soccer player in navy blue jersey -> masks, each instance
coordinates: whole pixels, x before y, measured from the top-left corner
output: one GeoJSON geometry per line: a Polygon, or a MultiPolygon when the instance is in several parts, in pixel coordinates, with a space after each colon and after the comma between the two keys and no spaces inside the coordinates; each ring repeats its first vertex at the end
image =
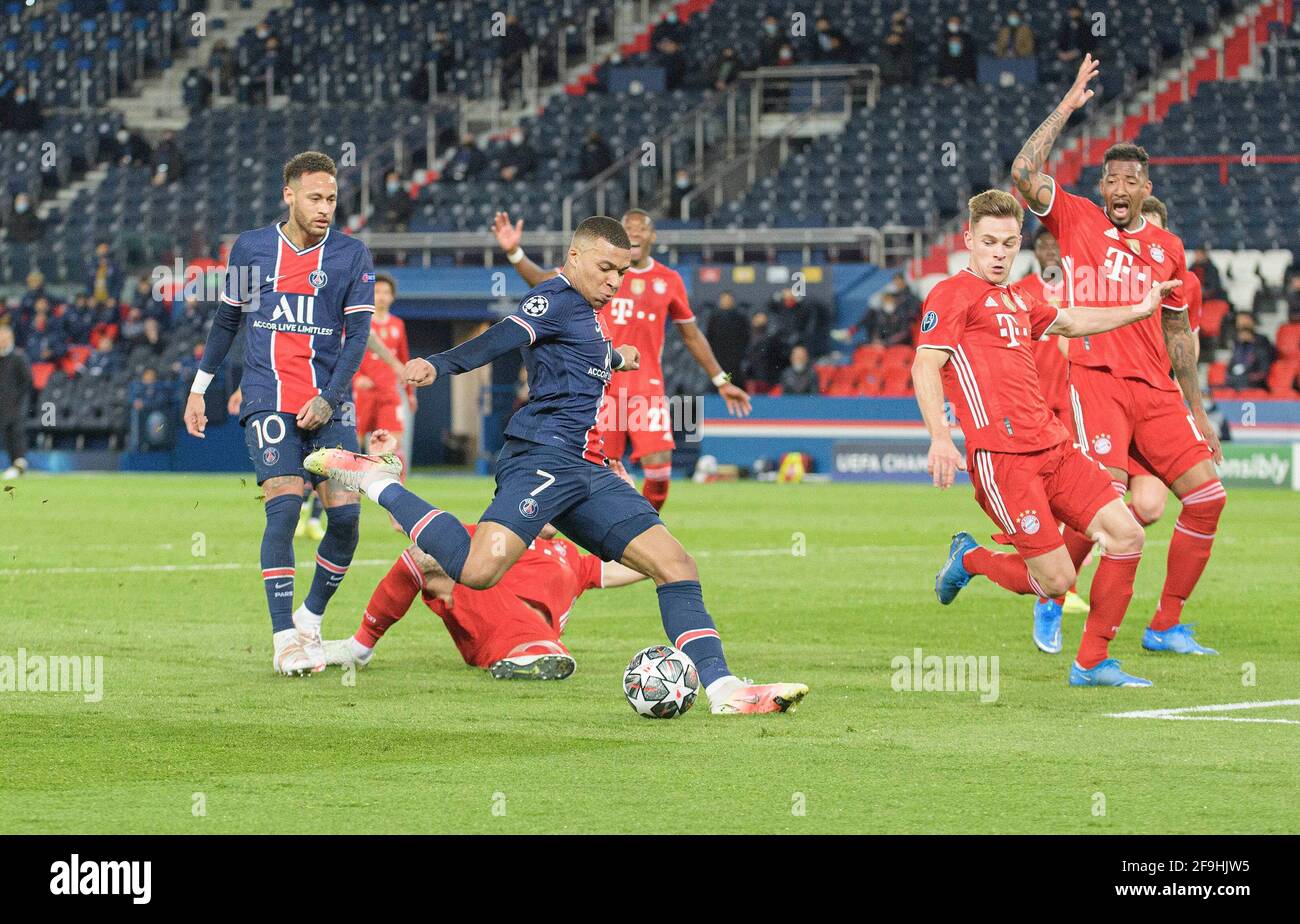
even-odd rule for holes
{"type": "Polygon", "coordinates": [[[598,311],[617,292],[630,263],[630,239],[618,221],[601,215],[584,220],[575,231],[562,272],[529,291],[513,313],[478,336],[446,352],[407,363],[404,380],[421,387],[441,378],[477,368],[522,347],[530,386],[529,402],[511,418],[496,468],[497,491],[472,538],[455,517],[423,500],[398,483],[402,463],[391,455],[369,456],[327,447],[311,454],[304,464],[309,471],[330,477],[384,506],[422,549],[455,581],[477,590],[495,585],[548,522],[603,560],[620,562],[655,581],[664,628],[670,642],[694,660],[714,714],[787,711],[805,696],[809,688],[797,683],[754,684],[733,675],[727,667],[719,635],[704,605],[695,562],[663,524],[652,505],[607,465],[596,419],[613,371],[637,369],[640,360],[635,346],[614,348],[598,311]]]}
{"type": "Polygon", "coordinates": [[[303,459],[322,445],[358,448],[351,411],[351,383],[365,352],[374,305],[374,270],[368,248],[355,238],[330,232],[337,203],[336,165],[326,154],[311,151],[298,154],[285,164],[283,193],[289,219],[240,234],[229,253],[225,287],[183,415],[189,434],[202,438],[206,424],[204,393],[230,349],[241,324],[246,325],[239,414],[249,454],[264,493],[266,522],[261,547],[262,576],[272,623],[275,670],[285,674],[315,673],[326,667],[320,629],[325,608],[349,568],[358,539],[360,505],[357,493],[317,476],[310,478],[328,513],[328,524],[317,550],[312,586],[301,607],[293,609],[295,570],[293,537],[303,499],[303,459]]]}

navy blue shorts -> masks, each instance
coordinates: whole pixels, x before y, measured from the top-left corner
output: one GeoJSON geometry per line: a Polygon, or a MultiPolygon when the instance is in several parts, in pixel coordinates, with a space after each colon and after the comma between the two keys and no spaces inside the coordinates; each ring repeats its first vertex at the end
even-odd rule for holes
{"type": "Polygon", "coordinates": [[[606,561],[619,561],[631,540],[661,521],[653,506],[636,490],[609,469],[584,460],[574,453],[519,439],[509,439],[497,459],[495,497],[480,520],[501,523],[527,543],[531,543],[549,521],[568,538],[606,561]]]}
{"type": "Polygon", "coordinates": [[[314,431],[303,430],[296,425],[296,415],[285,412],[265,411],[252,414],[242,421],[246,443],[259,485],[270,478],[284,476],[299,476],[309,480],[313,486],[329,479],[305,471],[302,466],[305,457],[317,449],[338,447],[359,452],[356,430],[339,419],[333,419],[314,431]]]}

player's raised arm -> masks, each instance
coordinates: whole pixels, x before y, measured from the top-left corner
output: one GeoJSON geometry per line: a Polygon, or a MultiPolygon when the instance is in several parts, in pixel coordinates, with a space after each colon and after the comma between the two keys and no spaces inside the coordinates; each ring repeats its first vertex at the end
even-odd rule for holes
{"type": "Polygon", "coordinates": [[[1047,327],[1046,333],[1072,338],[1082,337],[1106,332],[1147,318],[1160,309],[1161,302],[1169,293],[1182,284],[1181,280],[1169,280],[1152,287],[1143,302],[1129,306],[1105,309],[1087,308],[1059,309],[1054,322],[1047,327]]]}
{"type": "Polygon", "coordinates": [[[966,463],[954,444],[944,412],[944,399],[941,374],[942,367],[948,362],[950,355],[946,350],[934,348],[921,348],[916,351],[912,372],[915,395],[931,440],[928,456],[928,470],[936,487],[946,489],[954,483],[957,470],[966,470],[966,463]]]}
{"type": "Polygon", "coordinates": [[[522,230],[524,222],[522,218],[512,225],[508,213],[500,210],[495,215],[491,230],[510,263],[530,287],[535,287],[544,281],[557,275],[557,271],[543,269],[528,258],[521,247],[522,230]]]}
{"type": "Polygon", "coordinates": [[[1042,172],[1054,144],[1073,112],[1082,107],[1094,95],[1094,91],[1088,88],[1088,83],[1099,74],[1099,62],[1088,53],[1081,63],[1073,85],[1050,115],[1031,135],[1013,161],[1012,176],[1015,185],[1032,210],[1041,214],[1050,210],[1055,183],[1050,176],[1042,172]]]}

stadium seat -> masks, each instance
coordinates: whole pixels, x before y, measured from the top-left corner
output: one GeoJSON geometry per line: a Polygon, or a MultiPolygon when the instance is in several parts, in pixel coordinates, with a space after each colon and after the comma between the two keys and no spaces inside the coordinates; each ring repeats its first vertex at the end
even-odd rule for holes
{"type": "Polygon", "coordinates": [[[1227,301],[1222,299],[1212,299],[1203,301],[1200,327],[1202,336],[1213,339],[1220,337],[1223,319],[1232,308],[1227,301]]]}
{"type": "Polygon", "coordinates": [[[1227,363],[1223,361],[1215,361],[1209,365],[1207,372],[1207,379],[1208,385],[1212,388],[1217,388],[1222,387],[1226,384],[1227,368],[1227,363]]]}
{"type": "Polygon", "coordinates": [[[1300,358],[1300,323],[1288,323],[1281,326],[1276,332],[1275,345],[1280,358],[1300,358]]]}
{"type": "Polygon", "coordinates": [[[55,363],[43,362],[31,363],[31,371],[33,383],[33,389],[37,391],[43,391],[56,368],[55,363]]]}
{"type": "Polygon", "coordinates": [[[1267,382],[1269,392],[1277,396],[1294,397],[1296,393],[1296,382],[1297,376],[1300,372],[1300,359],[1282,359],[1274,362],[1270,370],[1267,382]]]}

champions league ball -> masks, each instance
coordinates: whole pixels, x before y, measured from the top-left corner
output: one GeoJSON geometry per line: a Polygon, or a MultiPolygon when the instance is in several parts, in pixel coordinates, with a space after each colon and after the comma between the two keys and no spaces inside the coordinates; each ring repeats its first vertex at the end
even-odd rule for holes
{"type": "Polygon", "coordinates": [[[696,700],[699,690],[698,672],[692,660],[684,653],[668,645],[658,645],[644,649],[633,656],[626,669],[623,684],[628,702],[637,713],[646,718],[672,718],[687,712],[696,700]]]}

